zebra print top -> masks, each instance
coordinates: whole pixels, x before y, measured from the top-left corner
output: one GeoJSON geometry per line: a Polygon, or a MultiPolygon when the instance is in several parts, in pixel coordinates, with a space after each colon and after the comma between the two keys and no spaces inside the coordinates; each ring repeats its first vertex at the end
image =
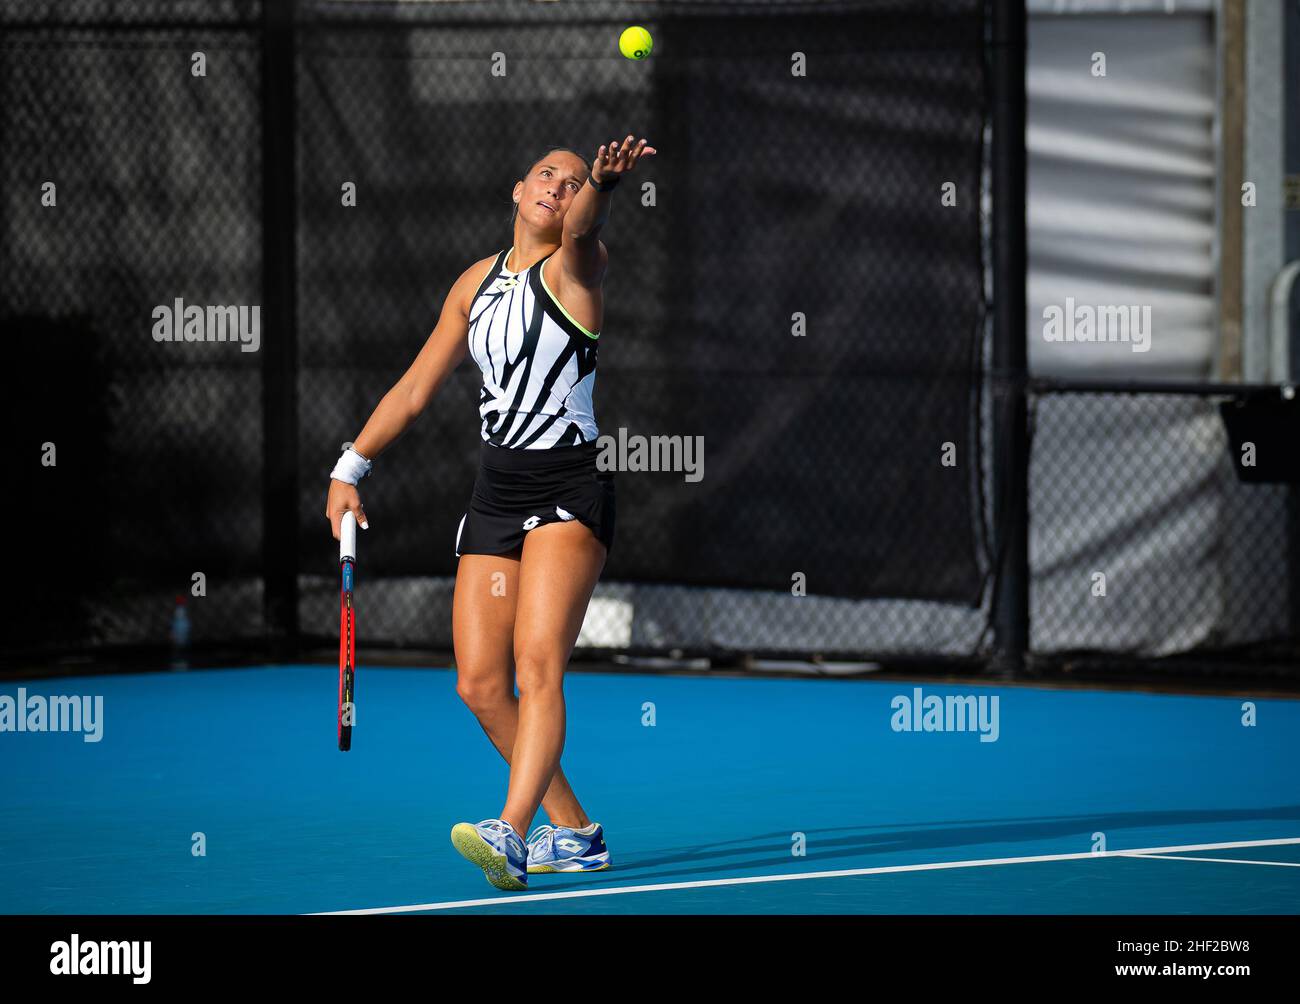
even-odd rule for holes
{"type": "Polygon", "coordinates": [[[493,268],[481,284],[469,309],[469,349],[483,376],[480,403],[483,440],[501,447],[516,449],[547,449],[596,440],[598,433],[594,415],[593,394],[599,333],[590,332],[569,315],[542,278],[543,258],[521,272],[511,272],[506,266],[514,248],[499,252],[493,268]]]}

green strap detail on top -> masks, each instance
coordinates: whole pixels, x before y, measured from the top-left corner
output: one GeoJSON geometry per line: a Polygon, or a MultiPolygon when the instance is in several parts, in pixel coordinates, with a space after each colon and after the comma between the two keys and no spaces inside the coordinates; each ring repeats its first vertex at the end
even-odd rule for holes
{"type": "Polygon", "coordinates": [[[549,260],[551,256],[549,255],[539,264],[539,277],[544,289],[555,304],[569,320],[572,323],[588,337],[594,339],[599,339],[599,333],[593,333],[574,318],[563,306],[555,295],[550,289],[545,279],[544,270],[540,265],[544,265],[545,260],[549,260]]]}

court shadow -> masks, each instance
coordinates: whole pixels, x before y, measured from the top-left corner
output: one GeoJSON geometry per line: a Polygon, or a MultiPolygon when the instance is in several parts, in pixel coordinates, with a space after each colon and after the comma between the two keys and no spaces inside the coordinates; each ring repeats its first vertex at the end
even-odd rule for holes
{"type": "MultiPolygon", "coordinates": [[[[539,885],[538,891],[566,891],[598,885],[624,884],[630,876],[668,880],[703,876],[720,877],[717,873],[779,868],[799,861],[802,872],[870,867],[880,855],[949,848],[963,851],[952,855],[952,860],[980,858],[979,845],[1013,843],[1026,844],[1077,836],[1079,853],[1091,849],[1093,832],[1105,832],[1109,850],[1123,849],[1123,841],[1116,838],[1126,830],[1151,827],[1270,820],[1300,820],[1300,805],[1250,809],[1197,809],[1085,814],[1069,816],[950,820],[916,824],[870,825],[801,830],[807,837],[807,856],[793,859],[789,850],[795,826],[789,832],[777,831],[705,845],[674,847],[620,858],[615,834],[613,870],[539,885]]],[[[1062,852],[1058,843],[1050,849],[1026,847],[1023,854],[1062,852]]]]}

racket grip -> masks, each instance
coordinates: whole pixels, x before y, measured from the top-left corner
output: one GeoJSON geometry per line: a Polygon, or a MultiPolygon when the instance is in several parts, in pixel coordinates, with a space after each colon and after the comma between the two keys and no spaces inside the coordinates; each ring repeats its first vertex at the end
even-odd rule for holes
{"type": "Polygon", "coordinates": [[[356,533],[357,527],[355,515],[349,511],[343,515],[340,528],[340,562],[351,560],[355,561],[356,553],[356,533]]]}

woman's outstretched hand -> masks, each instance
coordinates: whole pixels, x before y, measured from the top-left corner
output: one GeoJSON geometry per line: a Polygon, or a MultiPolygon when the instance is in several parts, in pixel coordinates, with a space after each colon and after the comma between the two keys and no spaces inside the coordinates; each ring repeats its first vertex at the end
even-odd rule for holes
{"type": "Polygon", "coordinates": [[[349,511],[353,512],[359,526],[363,529],[367,528],[367,521],[356,486],[331,478],[327,500],[326,517],[330,522],[334,539],[339,541],[341,521],[344,514],[349,511]]]}
{"type": "Polygon", "coordinates": [[[615,141],[600,147],[592,166],[592,178],[598,183],[631,171],[643,156],[650,156],[656,153],[656,149],[647,145],[645,137],[636,142],[630,133],[622,143],[615,141]]]}

